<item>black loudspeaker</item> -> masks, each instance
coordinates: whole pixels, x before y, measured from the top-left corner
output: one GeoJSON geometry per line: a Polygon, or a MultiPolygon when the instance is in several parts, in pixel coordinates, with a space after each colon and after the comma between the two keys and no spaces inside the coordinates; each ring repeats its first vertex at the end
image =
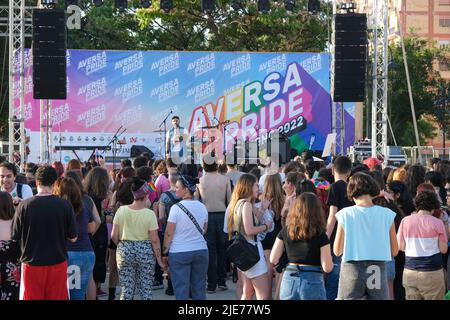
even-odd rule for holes
{"type": "Polygon", "coordinates": [[[60,9],[33,9],[33,43],[32,47],[33,53],[33,99],[66,99],[67,95],[66,53],[67,47],[66,14],[64,10],[60,9]]]}
{"type": "Polygon", "coordinates": [[[345,102],[364,101],[365,95],[366,72],[367,50],[367,16],[364,14],[335,14],[335,54],[334,67],[335,71],[334,76],[334,93],[333,100],[336,102],[345,102]]]}
{"type": "Polygon", "coordinates": [[[154,153],[149,149],[146,147],[142,145],[133,145],[130,150],[130,156],[131,158],[135,158],[139,156],[143,153],[145,152],[149,153],[151,158],[155,157],[154,156],[154,153]]]}

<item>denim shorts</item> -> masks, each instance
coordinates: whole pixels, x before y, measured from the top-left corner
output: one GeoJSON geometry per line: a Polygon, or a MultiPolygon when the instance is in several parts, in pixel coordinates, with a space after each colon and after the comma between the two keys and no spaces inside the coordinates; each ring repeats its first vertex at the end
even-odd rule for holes
{"type": "Polygon", "coordinates": [[[387,280],[390,281],[394,281],[396,274],[395,265],[395,261],[393,258],[391,261],[387,261],[386,264],[387,280]]]}
{"type": "Polygon", "coordinates": [[[280,291],[280,300],[326,300],[326,295],[324,277],[320,266],[297,266],[289,264],[287,267],[283,276],[280,291]]]}

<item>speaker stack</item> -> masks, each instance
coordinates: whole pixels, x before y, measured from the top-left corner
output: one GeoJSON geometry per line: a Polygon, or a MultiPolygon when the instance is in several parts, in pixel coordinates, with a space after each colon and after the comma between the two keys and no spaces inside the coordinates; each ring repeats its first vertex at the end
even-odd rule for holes
{"type": "Polygon", "coordinates": [[[349,13],[345,14],[335,14],[335,41],[334,80],[334,94],[333,98],[335,102],[351,102],[364,101],[365,95],[366,70],[367,50],[367,18],[366,14],[360,14],[349,13]]]}
{"type": "Polygon", "coordinates": [[[67,48],[66,40],[67,36],[66,31],[66,13],[61,9],[33,9],[33,43],[32,47],[33,53],[33,99],[66,99],[67,93],[66,52],[67,48]]]}

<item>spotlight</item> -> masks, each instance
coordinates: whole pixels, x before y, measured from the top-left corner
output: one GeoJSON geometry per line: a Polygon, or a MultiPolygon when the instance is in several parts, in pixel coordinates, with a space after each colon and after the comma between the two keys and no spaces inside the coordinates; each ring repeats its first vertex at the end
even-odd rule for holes
{"type": "Polygon", "coordinates": [[[167,13],[172,9],[173,9],[173,0],[160,0],[160,9],[167,13]]]}
{"type": "Polygon", "coordinates": [[[295,8],[295,0],[286,0],[284,1],[285,9],[289,11],[293,11],[295,8]]]}
{"type": "Polygon", "coordinates": [[[127,0],[115,0],[115,5],[116,9],[120,10],[118,11],[120,12],[124,12],[127,7],[127,0]]]}
{"type": "Polygon", "coordinates": [[[230,4],[233,9],[237,11],[243,9],[245,4],[245,1],[243,0],[231,0],[231,4],[230,4]]]}
{"type": "Polygon", "coordinates": [[[318,0],[309,0],[308,3],[308,12],[313,13],[318,13],[316,12],[320,11],[320,1],[318,0]]]}
{"type": "Polygon", "coordinates": [[[141,0],[141,7],[144,8],[148,8],[150,7],[152,3],[151,0],[141,0]]]}
{"type": "Polygon", "coordinates": [[[269,0],[258,0],[257,3],[258,11],[261,12],[268,12],[270,9],[270,5],[269,0]]]}
{"type": "Polygon", "coordinates": [[[215,0],[202,0],[201,4],[201,8],[203,12],[209,12],[214,11],[215,7],[215,0]]]}
{"type": "Polygon", "coordinates": [[[97,7],[104,5],[103,4],[103,0],[93,0],[94,5],[97,7]]]}

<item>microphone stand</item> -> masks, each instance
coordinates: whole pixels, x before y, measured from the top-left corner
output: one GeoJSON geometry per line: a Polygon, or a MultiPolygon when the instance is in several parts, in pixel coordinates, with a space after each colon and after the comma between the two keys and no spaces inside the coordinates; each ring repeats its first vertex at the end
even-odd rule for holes
{"type": "MultiPolygon", "coordinates": [[[[112,143],[113,145],[113,169],[117,169],[115,167],[116,158],[115,156],[116,150],[116,144],[118,137],[126,131],[126,129],[125,127],[124,129],[122,124],[117,130],[109,142],[105,147],[105,149],[109,147],[112,143]],[[122,129],[123,127],[123,131],[121,131],[122,129]]],[[[94,150],[89,159],[91,158],[95,151],[96,150],[94,150]]]]}
{"type": "Polygon", "coordinates": [[[168,118],[173,112],[173,110],[170,110],[170,111],[166,116],[159,126],[160,129],[162,125],[163,127],[164,125],[164,151],[165,149],[164,159],[166,158],[167,152],[167,132],[166,123],[168,118]]]}

